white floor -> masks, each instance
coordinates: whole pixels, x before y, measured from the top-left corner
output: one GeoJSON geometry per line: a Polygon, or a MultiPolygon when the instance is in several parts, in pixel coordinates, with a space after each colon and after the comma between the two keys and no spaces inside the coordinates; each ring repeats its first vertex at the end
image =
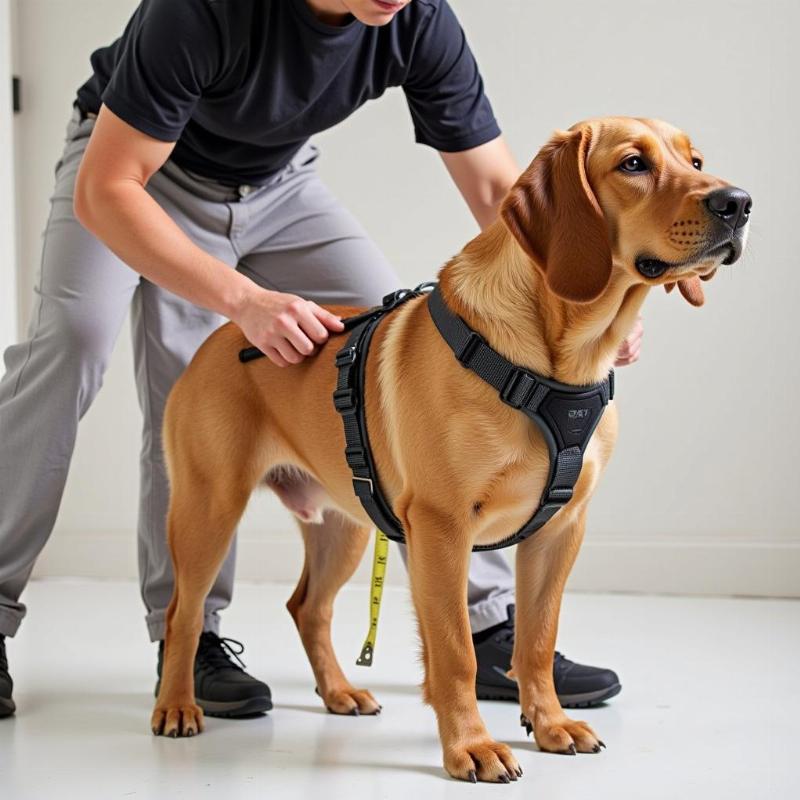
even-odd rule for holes
{"type": "MultiPolygon", "coordinates": [[[[9,649],[19,711],[15,719],[0,720],[0,796],[6,800],[66,798],[342,798],[434,798],[515,797],[580,800],[779,799],[800,797],[797,726],[800,717],[800,602],[587,595],[565,597],[560,645],[571,656],[616,667],[625,688],[607,707],[579,712],[599,731],[609,748],[601,754],[570,757],[540,753],[523,735],[514,704],[484,702],[481,709],[494,736],[513,745],[526,774],[517,784],[473,786],[450,780],[442,770],[433,714],[419,701],[417,646],[407,593],[387,589],[374,668],[348,668],[355,682],[373,690],[385,706],[381,717],[343,718],[326,714],[314,692],[310,670],[283,604],[290,587],[239,585],[233,607],[226,613],[224,633],[247,642],[245,660],[252,672],[270,682],[277,707],[266,717],[244,721],[210,720],[203,736],[185,741],[152,737],[148,729],[156,653],[145,639],[136,587],[132,583],[53,581],[33,582],[28,591],[29,618],[9,649]]],[[[336,642],[342,662],[353,665],[366,627],[367,590],[356,586],[343,592],[337,607],[336,642]]]]}

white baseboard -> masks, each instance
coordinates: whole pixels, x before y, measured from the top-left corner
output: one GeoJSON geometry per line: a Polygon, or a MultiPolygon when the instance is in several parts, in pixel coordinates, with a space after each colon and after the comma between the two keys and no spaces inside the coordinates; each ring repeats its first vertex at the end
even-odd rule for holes
{"type": "MultiPolygon", "coordinates": [[[[780,597],[800,597],[800,543],[786,542],[678,541],[672,540],[644,541],[592,539],[585,542],[569,582],[570,590],[575,591],[780,597]]],[[[105,534],[56,531],[38,562],[34,577],[136,578],[135,536],[116,531],[105,534]]],[[[294,583],[301,572],[303,555],[299,535],[292,533],[274,533],[258,537],[240,536],[238,556],[238,576],[240,580],[294,583]]],[[[393,547],[387,578],[388,584],[405,584],[406,576],[399,554],[393,547]]],[[[371,567],[371,545],[353,580],[364,584],[368,581],[371,567]]]]}

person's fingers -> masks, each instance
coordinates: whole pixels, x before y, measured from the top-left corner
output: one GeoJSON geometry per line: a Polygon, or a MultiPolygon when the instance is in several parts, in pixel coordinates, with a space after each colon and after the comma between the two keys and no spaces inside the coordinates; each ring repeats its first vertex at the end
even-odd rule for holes
{"type": "Polygon", "coordinates": [[[343,330],[344,326],[340,318],[323,308],[313,303],[311,305],[311,309],[316,318],[328,329],[339,332],[343,330]]]}
{"type": "Polygon", "coordinates": [[[266,347],[263,351],[268,359],[277,366],[282,367],[289,366],[289,363],[281,355],[275,347],[266,347]]]}
{"type": "Polygon", "coordinates": [[[275,342],[274,347],[288,364],[295,364],[299,363],[303,360],[304,355],[297,351],[292,343],[287,338],[280,338],[275,342]]]}
{"type": "Polygon", "coordinates": [[[620,353],[619,351],[614,362],[614,367],[620,367],[627,366],[634,363],[639,359],[639,352],[627,348],[623,351],[621,347],[620,353]]]}
{"type": "MultiPolygon", "coordinates": [[[[310,356],[314,349],[314,344],[303,331],[300,327],[297,319],[290,312],[286,311],[280,314],[276,321],[277,334],[287,341],[301,357],[310,356]]],[[[285,358],[286,355],[278,344],[278,346],[285,358]]]]}
{"type": "Polygon", "coordinates": [[[623,342],[620,346],[616,354],[616,361],[621,361],[627,359],[630,355],[630,348],[627,342],[623,342]]]}
{"type": "Polygon", "coordinates": [[[299,314],[298,319],[300,327],[307,336],[317,344],[323,344],[328,338],[328,330],[317,317],[309,305],[305,305],[299,314]]]}
{"type": "Polygon", "coordinates": [[[631,349],[640,348],[643,338],[643,330],[638,330],[629,337],[627,341],[631,349]]]}

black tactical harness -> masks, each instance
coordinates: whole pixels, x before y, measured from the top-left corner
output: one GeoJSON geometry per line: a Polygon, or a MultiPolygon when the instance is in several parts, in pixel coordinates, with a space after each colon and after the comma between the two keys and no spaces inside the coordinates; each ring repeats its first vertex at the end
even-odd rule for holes
{"type": "MultiPolygon", "coordinates": [[[[338,372],[337,385],[333,395],[334,406],[342,416],[346,443],[345,456],[351,471],[354,491],[372,521],[389,538],[402,543],[405,539],[402,526],[381,490],[367,434],[364,395],[366,361],[371,339],[383,316],[408,300],[426,293],[429,312],[437,329],[460,363],[496,389],[502,401],[523,413],[537,424],[547,443],[550,459],[549,478],[533,515],[517,532],[495,544],[473,546],[474,551],[494,550],[519,543],[544,526],[571,498],[581,470],[585,450],[606,406],[614,395],[614,372],[605,381],[587,386],[576,386],[549,379],[513,364],[492,348],[483,337],[447,308],[435,283],[424,283],[411,290],[398,290],[384,297],[382,304],[343,321],[350,335],[345,346],[337,352],[335,362],[338,372]]],[[[240,360],[245,362],[263,355],[257,348],[249,348],[240,352],[240,360]]]]}

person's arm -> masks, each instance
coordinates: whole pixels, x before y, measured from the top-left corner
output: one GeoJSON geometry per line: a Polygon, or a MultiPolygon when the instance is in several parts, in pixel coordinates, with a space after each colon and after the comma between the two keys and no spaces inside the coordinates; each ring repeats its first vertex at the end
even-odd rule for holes
{"type": "Polygon", "coordinates": [[[496,219],[501,202],[519,176],[521,172],[504,137],[500,136],[490,141],[470,149],[458,152],[440,152],[441,157],[450,175],[467,204],[480,227],[484,229],[496,219]]]}
{"type": "MultiPolygon", "coordinates": [[[[474,148],[459,152],[439,152],[449,173],[482,230],[492,223],[498,215],[500,204],[521,172],[518,167],[505,139],[501,136],[474,148]]],[[[615,364],[618,368],[632,364],[639,360],[644,329],[639,316],[632,331],[620,346],[615,364]]]]}
{"type": "Polygon", "coordinates": [[[339,318],[312,302],[290,294],[265,290],[194,244],[145,189],[148,180],[168,158],[175,144],[153,138],[130,126],[106,107],[102,106],[78,173],[74,197],[74,210],[79,221],[127,264],[154,283],[196,304],[220,313],[238,324],[248,340],[280,366],[299,362],[328,338],[328,330],[340,332],[343,327],[339,318]]]}

